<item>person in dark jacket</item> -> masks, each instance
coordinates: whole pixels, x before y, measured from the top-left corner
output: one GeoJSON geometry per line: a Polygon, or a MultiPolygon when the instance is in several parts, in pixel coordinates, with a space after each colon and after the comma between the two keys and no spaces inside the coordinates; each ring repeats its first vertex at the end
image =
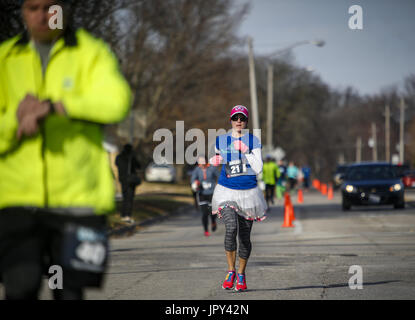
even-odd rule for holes
{"type": "Polygon", "coordinates": [[[116,164],[118,168],[119,177],[120,185],[121,183],[123,201],[121,211],[122,220],[128,222],[135,222],[131,217],[133,209],[133,203],[135,192],[136,186],[142,183],[136,173],[136,170],[142,168],[134,155],[131,144],[125,144],[122,151],[116,158],[116,164]]]}
{"type": "Polygon", "coordinates": [[[216,231],[216,215],[211,215],[211,204],[213,192],[217,182],[219,176],[219,172],[216,168],[209,165],[205,156],[199,156],[197,161],[198,165],[192,172],[191,181],[191,186],[193,191],[196,192],[198,199],[198,204],[202,213],[202,222],[205,236],[210,236],[208,229],[208,225],[209,215],[211,218],[211,224],[212,232],[216,231]]]}

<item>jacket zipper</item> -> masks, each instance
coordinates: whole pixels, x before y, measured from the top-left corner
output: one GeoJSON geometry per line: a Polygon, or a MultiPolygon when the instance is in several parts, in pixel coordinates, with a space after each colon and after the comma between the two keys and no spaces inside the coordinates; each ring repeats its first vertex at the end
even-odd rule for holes
{"type": "MultiPolygon", "coordinates": [[[[39,127],[39,131],[41,136],[41,153],[43,168],[43,178],[44,206],[46,210],[49,206],[48,183],[48,169],[46,157],[46,131],[45,124],[41,123],[39,127]]],[[[49,51],[49,58],[46,66],[44,72],[42,72],[42,63],[40,55],[36,48],[34,48],[38,59],[37,63],[40,63],[41,77],[41,84],[40,93],[43,95],[45,88],[46,75],[51,61],[52,56],[50,54],[52,52],[53,46],[52,46],[49,51]]]]}
{"type": "MultiPolygon", "coordinates": [[[[44,206],[46,209],[49,207],[48,186],[48,179],[46,157],[45,153],[46,147],[46,132],[44,123],[39,123],[39,132],[41,136],[41,153],[43,172],[43,189],[44,195],[43,193],[44,206]]],[[[46,72],[48,68],[49,60],[44,72],[43,74],[42,69],[42,63],[40,55],[35,46],[33,44],[35,53],[37,60],[36,62],[37,68],[40,64],[41,75],[41,79],[40,86],[38,94],[38,98],[42,95],[44,90],[45,84],[46,72]]],[[[38,67],[35,72],[39,71],[38,67]]]]}
{"type": "Polygon", "coordinates": [[[47,163],[45,154],[46,144],[46,135],[45,128],[44,124],[41,125],[42,145],[42,149],[41,151],[43,163],[43,169],[44,189],[44,200],[45,208],[49,208],[48,186],[48,182],[47,163]]]}

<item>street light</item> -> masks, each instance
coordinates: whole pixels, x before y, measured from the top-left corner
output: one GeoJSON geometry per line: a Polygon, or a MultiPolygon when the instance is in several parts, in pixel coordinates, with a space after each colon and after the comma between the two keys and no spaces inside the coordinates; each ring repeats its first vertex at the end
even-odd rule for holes
{"type": "Polygon", "coordinates": [[[309,44],[314,45],[318,47],[322,47],[325,45],[325,41],[323,40],[302,40],[304,41],[299,41],[285,48],[281,49],[278,50],[268,55],[267,56],[268,59],[275,56],[289,51],[296,47],[303,45],[309,44]]]}
{"type": "Polygon", "coordinates": [[[249,54],[248,58],[249,68],[249,74],[250,92],[252,111],[253,124],[254,136],[259,127],[258,103],[258,101],[256,87],[255,69],[254,64],[253,45],[253,41],[251,37],[248,37],[248,42],[249,54]]]}
{"type": "MultiPolygon", "coordinates": [[[[258,101],[256,89],[256,83],[254,62],[253,45],[253,41],[252,37],[247,37],[249,52],[248,60],[249,64],[249,72],[250,92],[252,112],[253,124],[253,130],[259,129],[258,101]]],[[[274,56],[279,55],[301,45],[310,44],[315,45],[321,47],[325,45],[325,40],[304,40],[295,43],[283,49],[281,49],[267,56],[268,59],[274,56]]],[[[267,133],[267,142],[271,148],[272,147],[272,143],[271,139],[267,133]]],[[[270,71],[268,72],[272,72],[272,65],[270,71]]],[[[268,126],[268,131],[270,130],[270,126],[268,126]]],[[[271,131],[272,133],[272,126],[271,131]]],[[[272,106],[272,100],[271,103],[272,106]]]]}
{"type": "MultiPolygon", "coordinates": [[[[273,148],[272,134],[273,128],[272,113],[273,115],[273,67],[271,63],[268,63],[268,95],[267,102],[268,100],[267,111],[267,148],[270,152],[273,148]]],[[[272,53],[265,58],[269,59],[275,56],[280,55],[291,50],[296,47],[301,45],[310,44],[314,45],[318,47],[322,47],[326,44],[324,40],[314,40],[312,41],[307,40],[299,41],[285,48],[276,51],[272,53]]]]}
{"type": "MultiPolygon", "coordinates": [[[[258,129],[260,129],[259,123],[258,106],[258,101],[256,87],[255,68],[254,63],[253,44],[253,40],[250,36],[247,39],[249,51],[248,59],[249,67],[249,74],[250,92],[252,112],[253,124],[254,135],[256,135],[258,129]]],[[[272,95],[273,81],[272,77],[273,73],[273,68],[271,64],[268,64],[268,87],[267,128],[267,146],[270,151],[273,147],[272,138],[272,118],[273,108],[272,95]]],[[[320,47],[322,47],[326,44],[324,40],[305,40],[301,41],[298,41],[287,47],[276,51],[266,56],[267,60],[275,56],[291,50],[296,47],[303,45],[310,44],[320,47]]]]}
{"type": "Polygon", "coordinates": [[[403,98],[401,96],[400,103],[400,133],[399,138],[400,136],[399,149],[399,155],[400,163],[403,164],[404,164],[404,132],[405,112],[405,103],[403,98]]]}

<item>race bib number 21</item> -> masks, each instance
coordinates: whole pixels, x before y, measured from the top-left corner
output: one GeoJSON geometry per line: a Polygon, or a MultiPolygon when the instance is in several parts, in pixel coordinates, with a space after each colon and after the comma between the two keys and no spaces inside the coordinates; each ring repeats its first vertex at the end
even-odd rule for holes
{"type": "Polygon", "coordinates": [[[239,159],[237,160],[231,161],[226,164],[225,168],[227,177],[229,178],[238,176],[243,175],[247,172],[246,165],[246,164],[242,162],[243,161],[239,159]]]}

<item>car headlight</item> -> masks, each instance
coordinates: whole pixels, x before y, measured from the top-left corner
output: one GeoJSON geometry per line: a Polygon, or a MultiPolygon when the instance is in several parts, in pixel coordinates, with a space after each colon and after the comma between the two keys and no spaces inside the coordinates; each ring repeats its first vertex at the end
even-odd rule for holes
{"type": "Polygon", "coordinates": [[[348,193],[357,192],[357,189],[352,185],[346,185],[345,189],[348,193]]]}
{"type": "Polygon", "coordinates": [[[402,187],[400,184],[396,184],[390,187],[390,191],[399,191],[403,188],[402,187]]]}

